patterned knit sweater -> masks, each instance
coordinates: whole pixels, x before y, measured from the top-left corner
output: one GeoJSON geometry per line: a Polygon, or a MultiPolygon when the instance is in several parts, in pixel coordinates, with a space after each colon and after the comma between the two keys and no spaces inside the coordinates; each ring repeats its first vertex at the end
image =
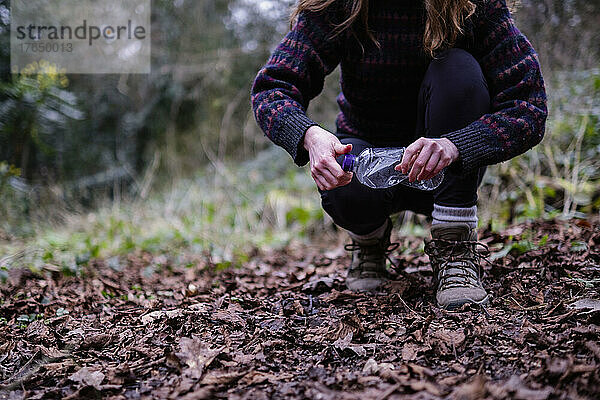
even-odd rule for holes
{"type": "MultiPolygon", "coordinates": [[[[369,26],[381,45],[381,49],[363,39],[364,53],[356,36],[349,30],[331,39],[332,25],[344,20],[343,0],[322,13],[301,13],[292,29],[275,49],[265,66],[258,72],[251,91],[251,100],[256,120],[267,136],[276,144],[286,149],[300,167],[308,162],[308,154],[303,145],[304,134],[310,126],[318,125],[306,115],[308,103],[322,91],[325,77],[340,64],[341,70],[341,93],[336,97],[340,110],[336,122],[337,136],[358,136],[376,145],[386,145],[396,137],[413,138],[416,124],[418,91],[430,60],[422,46],[425,21],[424,0],[369,0],[369,26]]],[[[443,135],[455,144],[460,155],[457,167],[467,174],[480,167],[504,161],[523,153],[540,142],[544,134],[547,111],[545,90],[537,55],[528,40],[516,27],[504,0],[474,0],[478,10],[467,22],[465,32],[454,46],[469,51],[479,63],[488,82],[491,98],[491,112],[463,128],[443,135]]]]}

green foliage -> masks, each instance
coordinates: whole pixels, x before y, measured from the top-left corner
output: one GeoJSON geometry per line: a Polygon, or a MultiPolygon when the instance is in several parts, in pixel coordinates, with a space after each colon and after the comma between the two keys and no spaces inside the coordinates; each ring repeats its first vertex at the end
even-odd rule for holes
{"type": "MultiPolygon", "coordinates": [[[[148,164],[158,156],[156,168],[160,177],[186,176],[208,162],[207,152],[222,160],[233,153],[237,157],[248,158],[264,148],[267,142],[253,120],[248,100],[252,79],[267,57],[274,34],[257,37],[239,28],[241,21],[234,21],[230,14],[238,0],[209,0],[198,2],[157,1],[152,3],[153,21],[152,72],[148,75],[62,75],[47,65],[35,65],[24,75],[10,75],[9,40],[10,12],[8,2],[0,0],[0,43],[6,44],[0,51],[0,159],[21,169],[23,182],[35,188],[35,195],[63,204],[69,212],[82,206],[94,207],[107,197],[117,197],[123,194],[135,195],[142,189],[139,185],[148,164]],[[252,52],[244,47],[244,41],[254,41],[252,52]]],[[[23,234],[19,227],[25,220],[3,228],[10,233],[23,234]]],[[[251,4],[242,5],[245,10],[256,10],[251,4]]],[[[22,219],[34,217],[27,214],[22,219]]]]}
{"type": "Polygon", "coordinates": [[[521,240],[516,242],[510,242],[505,245],[501,251],[494,253],[491,257],[492,260],[499,259],[505,257],[511,253],[515,255],[520,255],[538,247],[535,244],[528,240],[521,240]]]}
{"type": "Polygon", "coordinates": [[[69,313],[69,311],[62,307],[57,309],[55,314],[57,318],[58,317],[59,317],[70,314],[69,313]]]}
{"type": "MultiPolygon", "coordinates": [[[[178,181],[156,192],[142,203],[137,198],[121,202],[120,206],[109,205],[89,214],[71,218],[71,223],[59,228],[40,226],[37,235],[29,241],[15,245],[0,245],[0,254],[20,254],[4,262],[6,266],[25,265],[37,272],[46,264],[56,265],[67,275],[79,275],[90,259],[104,257],[109,266],[116,269],[123,268],[119,257],[134,252],[149,252],[175,258],[178,263],[186,263],[186,255],[205,254],[216,268],[236,267],[248,261],[248,252],[256,247],[277,247],[302,238],[310,229],[324,229],[325,220],[314,184],[306,169],[297,169],[281,149],[273,148],[262,153],[255,159],[242,164],[226,163],[210,167],[196,177],[178,181]]],[[[171,264],[166,258],[164,263],[150,266],[147,272],[150,276],[171,264]]]]}
{"type": "MultiPolygon", "coordinates": [[[[13,165],[9,164],[5,161],[0,161],[0,234],[4,231],[9,231],[8,227],[17,226],[22,220],[22,216],[27,214],[28,210],[28,203],[25,191],[26,187],[19,178],[22,172],[13,165]]],[[[26,227],[21,232],[27,229],[26,227]]]]}
{"type": "Polygon", "coordinates": [[[69,121],[81,119],[83,115],[77,107],[77,100],[70,92],[63,90],[68,84],[67,76],[58,72],[56,67],[46,62],[30,64],[22,73],[13,75],[12,81],[0,83],[0,142],[6,145],[2,151],[5,160],[20,166],[23,176],[29,178],[33,177],[32,169],[51,165],[56,152],[60,145],[57,140],[69,126],[69,121]]]}
{"type": "Polygon", "coordinates": [[[17,321],[22,323],[22,325],[27,325],[30,323],[43,318],[43,314],[39,314],[34,313],[30,314],[24,314],[17,317],[16,320],[17,321]]]}
{"type": "Polygon", "coordinates": [[[550,113],[547,124],[545,137],[541,144],[521,156],[502,164],[490,167],[484,180],[481,199],[482,223],[491,223],[497,227],[508,222],[516,222],[528,219],[582,216],[598,212],[600,208],[600,148],[600,91],[597,83],[600,79],[600,70],[556,73],[547,83],[550,113]]]}
{"type": "Polygon", "coordinates": [[[574,253],[581,252],[589,250],[587,249],[589,248],[587,243],[586,242],[578,241],[572,241],[570,244],[570,248],[571,252],[576,252],[574,253]]]}
{"type": "Polygon", "coordinates": [[[540,248],[546,245],[550,236],[546,235],[536,243],[532,241],[526,237],[522,239],[517,241],[513,241],[512,238],[503,246],[501,250],[492,254],[490,258],[492,260],[500,259],[505,257],[510,254],[516,256],[524,254],[532,250],[540,248]]]}

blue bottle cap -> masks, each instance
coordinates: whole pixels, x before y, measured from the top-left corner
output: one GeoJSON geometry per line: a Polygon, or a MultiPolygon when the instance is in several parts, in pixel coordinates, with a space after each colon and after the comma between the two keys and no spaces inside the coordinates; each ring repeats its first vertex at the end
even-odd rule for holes
{"type": "Polygon", "coordinates": [[[342,169],[347,172],[352,170],[354,167],[357,156],[352,154],[346,154],[342,162],[342,169]]]}

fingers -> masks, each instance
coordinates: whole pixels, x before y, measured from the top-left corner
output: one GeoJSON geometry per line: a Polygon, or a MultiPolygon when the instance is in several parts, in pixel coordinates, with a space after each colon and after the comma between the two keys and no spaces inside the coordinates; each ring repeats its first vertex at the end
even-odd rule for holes
{"type": "Polygon", "coordinates": [[[352,178],[353,174],[349,172],[344,171],[337,162],[333,159],[329,159],[324,163],[328,173],[325,175],[327,180],[332,186],[330,190],[336,187],[343,186],[349,184],[352,178]]]}
{"type": "Polygon", "coordinates": [[[441,172],[444,168],[448,167],[453,161],[452,157],[446,154],[442,154],[438,163],[435,169],[432,173],[432,177],[436,175],[441,172]]]}
{"type": "Polygon", "coordinates": [[[307,141],[311,168],[311,174],[320,190],[330,190],[347,184],[351,181],[353,174],[349,172],[344,172],[336,160],[336,156],[349,153],[352,149],[352,144],[342,144],[337,137],[326,131],[318,131],[320,135],[309,136],[307,141]]]}
{"type": "Polygon", "coordinates": [[[412,167],[408,176],[410,182],[414,182],[417,178],[423,171],[425,167],[428,163],[432,155],[433,151],[432,146],[427,145],[422,148],[420,153],[412,164],[412,167]]]}
{"type": "Polygon", "coordinates": [[[334,145],[334,150],[336,154],[336,155],[340,155],[347,154],[352,150],[352,144],[348,144],[344,145],[344,144],[339,143],[334,145]]]}
{"type": "Polygon", "coordinates": [[[441,157],[440,152],[434,152],[431,156],[422,170],[417,176],[416,180],[426,180],[432,178],[437,173],[433,172],[436,170],[441,157]]]}
{"type": "Polygon", "coordinates": [[[352,173],[345,173],[343,177],[337,180],[331,173],[325,173],[323,174],[314,174],[313,178],[317,184],[318,188],[322,190],[332,190],[338,187],[344,186],[350,183],[352,179],[352,173]]]}
{"type": "Polygon", "coordinates": [[[312,175],[313,179],[315,182],[319,190],[324,191],[329,190],[327,189],[328,183],[319,175],[312,175]]]}
{"type": "Polygon", "coordinates": [[[422,150],[426,143],[425,138],[420,138],[409,146],[406,149],[403,156],[402,161],[400,165],[396,167],[397,170],[401,170],[404,174],[408,173],[411,169],[418,155],[422,150]]]}
{"type": "Polygon", "coordinates": [[[395,167],[396,170],[401,170],[404,174],[408,174],[408,178],[411,183],[417,180],[427,180],[438,174],[440,171],[448,166],[459,157],[458,150],[448,139],[420,138],[412,144],[406,149],[400,164],[395,167]]]}
{"type": "Polygon", "coordinates": [[[311,174],[320,190],[331,190],[335,188],[349,184],[352,179],[353,174],[350,172],[344,172],[333,157],[324,158],[311,164],[311,174]]]}
{"type": "Polygon", "coordinates": [[[321,171],[321,177],[327,182],[326,189],[329,190],[333,189],[333,188],[337,187],[338,178],[328,169],[327,168],[321,171]]]}
{"type": "Polygon", "coordinates": [[[333,186],[332,188],[348,185],[352,179],[353,173],[349,172],[343,171],[337,162],[327,162],[327,169],[330,175],[330,176],[334,178],[333,186]]]}

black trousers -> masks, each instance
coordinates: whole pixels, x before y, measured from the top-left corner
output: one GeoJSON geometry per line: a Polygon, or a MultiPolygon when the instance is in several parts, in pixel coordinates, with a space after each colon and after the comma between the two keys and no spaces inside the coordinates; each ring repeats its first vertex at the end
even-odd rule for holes
{"type": "MultiPolygon", "coordinates": [[[[434,204],[453,207],[470,207],[477,204],[477,190],[485,172],[485,167],[470,175],[463,175],[448,168],[442,185],[432,193],[399,185],[385,189],[372,189],[361,184],[354,177],[350,184],[328,191],[321,191],[322,206],[336,224],[356,234],[367,234],[381,226],[390,215],[400,211],[409,210],[422,214],[431,215],[434,204]]],[[[467,52],[461,49],[449,49],[431,62],[422,82],[418,99],[418,118],[415,138],[424,137],[438,138],[442,135],[465,127],[490,111],[490,97],[486,80],[477,61],[467,52]]],[[[353,147],[352,154],[358,154],[367,147],[375,147],[363,139],[355,137],[342,137],[341,142],[345,144],[351,143],[353,147]]]]}

